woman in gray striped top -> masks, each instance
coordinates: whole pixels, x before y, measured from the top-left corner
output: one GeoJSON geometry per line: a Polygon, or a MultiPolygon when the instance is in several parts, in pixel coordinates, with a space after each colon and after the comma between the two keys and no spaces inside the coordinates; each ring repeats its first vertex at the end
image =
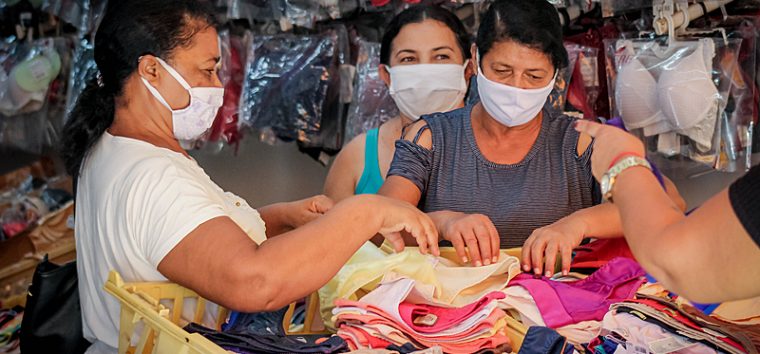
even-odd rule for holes
{"type": "MultiPolygon", "coordinates": [[[[499,248],[523,246],[523,270],[550,275],[558,253],[562,255],[564,273],[569,270],[571,252],[585,237],[606,238],[622,236],[622,228],[617,208],[609,203],[602,204],[599,189],[591,173],[590,159],[592,139],[573,130],[574,119],[562,115],[553,115],[542,109],[553,86],[558,70],[567,65],[567,53],[563,47],[561,27],[556,9],[544,0],[496,0],[484,15],[472,53],[474,71],[477,75],[480,102],[451,112],[425,116],[409,128],[403,139],[396,142],[395,156],[380,194],[402,199],[418,206],[432,217],[443,239],[452,243],[460,257],[477,265],[495,263],[499,248]]],[[[673,200],[681,200],[673,187],[673,200]]]]}

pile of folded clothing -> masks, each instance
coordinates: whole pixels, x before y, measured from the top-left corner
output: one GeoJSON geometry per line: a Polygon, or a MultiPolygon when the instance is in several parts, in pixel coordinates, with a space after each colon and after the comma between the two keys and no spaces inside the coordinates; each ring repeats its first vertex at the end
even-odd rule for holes
{"type": "Polygon", "coordinates": [[[757,353],[756,346],[760,337],[760,327],[736,325],[705,315],[694,307],[679,305],[669,299],[639,295],[637,299],[614,304],[603,320],[601,336],[589,346],[595,348],[599,346],[610,348],[621,346],[629,350],[636,350],[660,353],[757,353]]]}
{"type": "Polygon", "coordinates": [[[407,345],[416,350],[437,346],[447,353],[481,353],[492,352],[499,353],[511,351],[510,342],[505,332],[507,325],[505,312],[498,308],[498,300],[504,298],[503,292],[491,292],[475,302],[462,307],[452,307],[430,301],[430,297],[420,292],[414,279],[390,275],[376,289],[363,297],[359,301],[341,300],[336,301],[337,308],[333,309],[334,320],[338,327],[338,335],[346,341],[352,350],[396,347],[407,345]]]}

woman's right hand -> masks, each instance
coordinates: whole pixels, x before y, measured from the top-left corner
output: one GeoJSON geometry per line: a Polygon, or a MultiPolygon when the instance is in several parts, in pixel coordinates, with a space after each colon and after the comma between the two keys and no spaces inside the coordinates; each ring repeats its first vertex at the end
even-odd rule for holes
{"type": "Polygon", "coordinates": [[[373,209],[381,215],[382,225],[378,233],[384,236],[393,246],[398,253],[404,249],[404,241],[401,233],[406,232],[412,235],[415,239],[422,254],[426,254],[430,253],[437,256],[440,255],[438,244],[438,232],[432,220],[424,213],[417,208],[406,202],[397,200],[391,198],[374,195],[373,200],[374,205],[373,209]]]}
{"type": "Polygon", "coordinates": [[[442,237],[451,242],[457,254],[464,262],[468,262],[467,252],[469,252],[469,261],[476,266],[489,265],[498,261],[500,250],[500,240],[498,232],[489,217],[481,214],[468,214],[456,212],[448,212],[444,222],[440,223],[441,227],[442,237]]]}

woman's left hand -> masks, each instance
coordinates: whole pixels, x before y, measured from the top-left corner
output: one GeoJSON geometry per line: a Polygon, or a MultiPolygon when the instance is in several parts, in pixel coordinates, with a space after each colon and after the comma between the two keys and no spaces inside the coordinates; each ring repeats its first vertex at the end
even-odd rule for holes
{"type": "Polygon", "coordinates": [[[551,277],[554,273],[558,252],[562,260],[562,270],[563,274],[567,274],[570,268],[572,257],[572,252],[575,247],[579,246],[585,236],[586,226],[582,220],[571,215],[552,224],[535,230],[522,246],[522,257],[523,271],[528,272],[532,272],[538,276],[545,272],[544,276],[551,277]]]}
{"type": "Polygon", "coordinates": [[[289,203],[288,212],[289,227],[297,228],[308,223],[313,220],[323,215],[327,212],[334,206],[334,202],[329,198],[323,195],[319,195],[292,202],[289,203]]]}

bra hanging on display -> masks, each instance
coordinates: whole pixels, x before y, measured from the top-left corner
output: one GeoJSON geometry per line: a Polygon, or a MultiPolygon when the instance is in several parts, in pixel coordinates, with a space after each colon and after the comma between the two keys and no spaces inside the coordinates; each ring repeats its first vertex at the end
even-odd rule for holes
{"type": "MultiPolygon", "coordinates": [[[[647,68],[633,52],[634,45],[629,39],[618,42],[619,50],[631,51],[634,55],[620,66],[615,87],[615,97],[619,112],[628,129],[643,129],[645,136],[681,134],[686,136],[695,143],[699,151],[709,151],[713,144],[712,140],[719,111],[720,94],[712,79],[712,63],[715,56],[715,45],[713,39],[705,38],[678,49],[660,62],[651,63],[647,68]],[[657,80],[653,74],[659,74],[657,80]]],[[[658,48],[654,47],[650,50],[656,54],[658,48]]]]}

